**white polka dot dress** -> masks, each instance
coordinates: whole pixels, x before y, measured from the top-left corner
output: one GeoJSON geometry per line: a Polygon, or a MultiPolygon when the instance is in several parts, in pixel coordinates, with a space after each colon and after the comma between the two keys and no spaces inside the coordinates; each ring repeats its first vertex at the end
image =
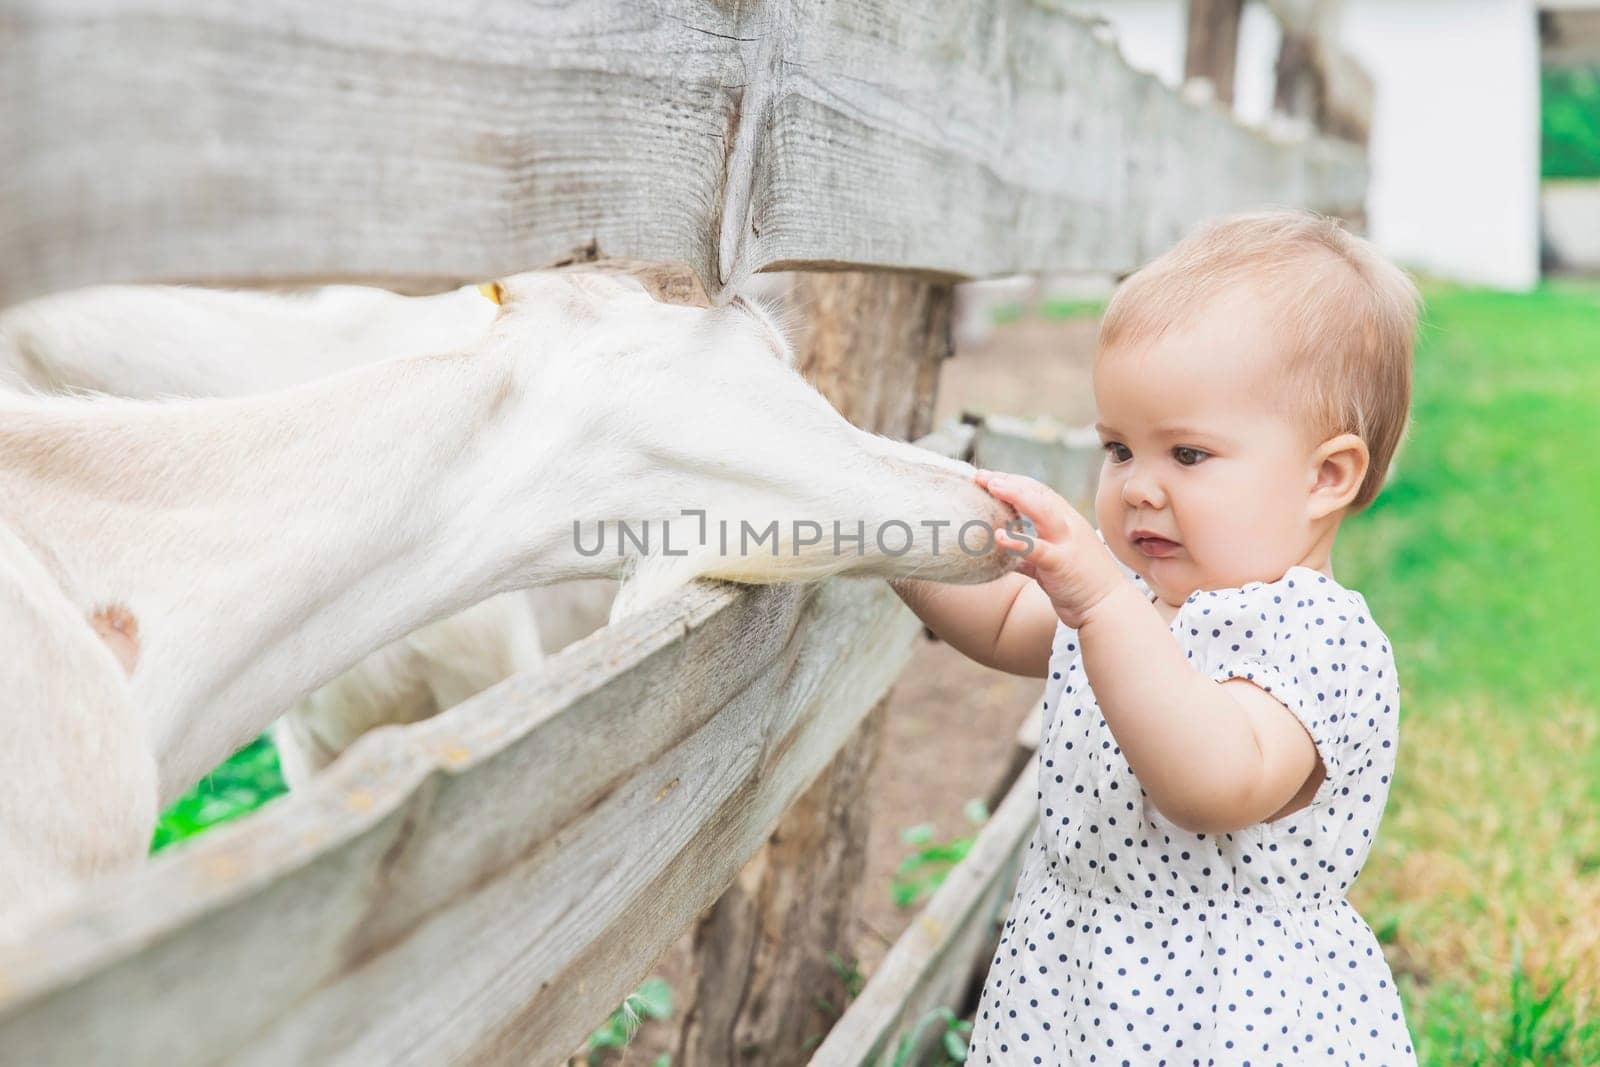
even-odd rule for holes
{"type": "MultiPolygon", "coordinates": [[[[1296,566],[1279,580],[1193,594],[1169,626],[1194,666],[1213,680],[1248,677],[1279,698],[1308,728],[1328,772],[1309,807],[1275,822],[1217,835],[1184,831],[1151,807],[1110,732],[1084,674],[1076,631],[1058,624],[1051,657],[1040,749],[1040,823],[1028,850],[975,1018],[968,1064],[1255,1065],[1416,1063],[1395,984],[1375,937],[1344,896],[1370,851],[1385,803],[1397,751],[1398,685],[1391,647],[1361,595],[1309,568],[1296,566]]],[[[1125,568],[1147,596],[1149,587],[1125,568]]]]}

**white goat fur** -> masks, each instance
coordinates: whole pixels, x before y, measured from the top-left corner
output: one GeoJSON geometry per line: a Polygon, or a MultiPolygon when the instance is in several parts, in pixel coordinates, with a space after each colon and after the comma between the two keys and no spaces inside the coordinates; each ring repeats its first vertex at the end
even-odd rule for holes
{"type": "MultiPolygon", "coordinates": [[[[717,310],[658,304],[635,279],[586,272],[541,272],[505,279],[499,312],[471,289],[420,299],[343,286],[308,296],[110,287],[48,297],[0,315],[0,421],[0,641],[21,653],[2,658],[0,732],[10,766],[0,780],[0,914],[63,896],[82,878],[141,858],[158,810],[290,706],[385,644],[493,597],[475,634],[471,617],[410,645],[430,688],[419,717],[539,658],[538,638],[525,602],[499,594],[574,578],[627,577],[618,616],[699,575],[763,582],[849,573],[981,582],[1001,575],[1010,562],[999,550],[975,558],[953,548],[951,531],[973,518],[999,526],[1013,516],[971,483],[971,467],[852,427],[793,371],[784,339],[764,314],[740,302],[717,310]],[[787,535],[791,519],[875,527],[898,518],[917,535],[905,555],[834,553],[826,542],[795,553],[787,535]],[[622,517],[670,523],[684,557],[578,553],[572,525],[622,517]],[[711,522],[782,523],[779,554],[719,555],[715,538],[697,547],[685,508],[705,508],[711,522]],[[161,401],[37,394],[61,389],[203,397],[161,401]],[[926,519],[950,523],[936,554],[926,519]],[[496,653],[460,651],[486,633],[496,653]],[[129,624],[106,637],[106,613],[129,624]]],[[[349,742],[306,735],[312,760],[349,742]]],[[[392,696],[395,672],[378,661],[379,689],[392,696]]],[[[374,667],[345,681],[368,685],[374,667]]]]}
{"type": "MultiPolygon", "coordinates": [[[[382,360],[460,349],[482,338],[495,317],[495,305],[473,287],[429,298],[406,298],[385,290],[356,286],[331,286],[289,295],[157,286],[105,286],[42,298],[0,316],[0,385],[47,394],[98,393],[135,399],[252,395],[382,360]]],[[[543,656],[604,622],[614,593],[614,582],[570,582],[501,594],[394,641],[293,705],[274,725],[274,739],[286,779],[296,788],[377,725],[418,722],[510,676],[537,668],[543,656]]]]}

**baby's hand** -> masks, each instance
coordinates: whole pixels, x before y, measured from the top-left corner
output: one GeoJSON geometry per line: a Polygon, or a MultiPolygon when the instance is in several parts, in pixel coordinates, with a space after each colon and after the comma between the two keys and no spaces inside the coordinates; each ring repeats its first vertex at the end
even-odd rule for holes
{"type": "Polygon", "coordinates": [[[975,481],[995,498],[1010,504],[1033,523],[1036,532],[1030,540],[998,529],[994,535],[1001,548],[1022,556],[1018,570],[1035,579],[1049,597],[1059,618],[1068,626],[1077,629],[1100,602],[1127,583],[1115,561],[1088,521],[1058,494],[1040,482],[1026,476],[978,470],[975,481]]]}

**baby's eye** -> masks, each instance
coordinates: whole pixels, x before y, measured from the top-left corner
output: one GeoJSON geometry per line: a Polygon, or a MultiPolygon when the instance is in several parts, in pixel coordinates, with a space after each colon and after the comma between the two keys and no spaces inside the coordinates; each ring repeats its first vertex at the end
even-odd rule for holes
{"type": "Polygon", "coordinates": [[[1123,459],[1118,454],[1118,450],[1127,451],[1124,445],[1117,442],[1107,442],[1103,445],[1103,449],[1108,453],[1108,457],[1114,462],[1119,462],[1123,459]]]}
{"type": "Polygon", "coordinates": [[[1208,454],[1196,448],[1179,446],[1172,451],[1180,465],[1190,466],[1198,464],[1208,454]]]}

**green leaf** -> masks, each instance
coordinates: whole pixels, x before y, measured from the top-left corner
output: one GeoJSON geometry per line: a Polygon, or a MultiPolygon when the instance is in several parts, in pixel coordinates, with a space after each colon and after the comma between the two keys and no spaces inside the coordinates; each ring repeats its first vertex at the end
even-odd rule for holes
{"type": "Polygon", "coordinates": [[[646,1018],[659,1019],[671,1018],[672,1008],[672,990],[670,985],[664,978],[653,977],[646,980],[632,996],[637,1012],[646,1018]]]}

